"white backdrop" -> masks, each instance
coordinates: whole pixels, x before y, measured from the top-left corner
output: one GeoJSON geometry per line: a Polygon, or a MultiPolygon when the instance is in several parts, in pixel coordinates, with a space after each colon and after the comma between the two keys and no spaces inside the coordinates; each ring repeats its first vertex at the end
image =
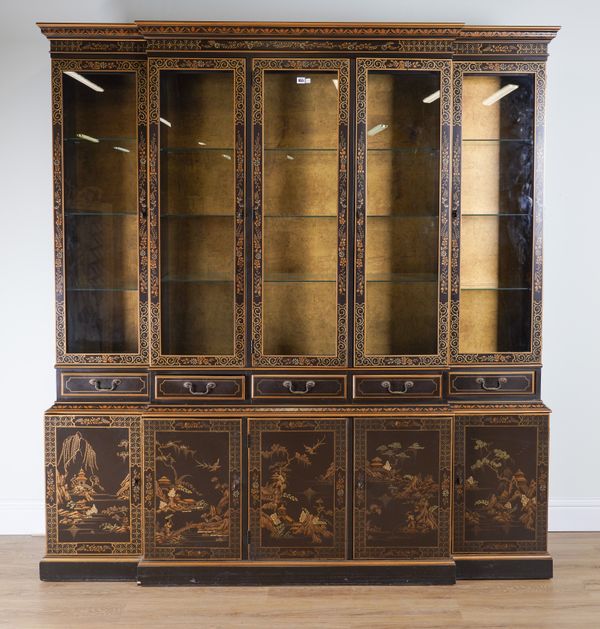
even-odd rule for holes
{"type": "Polygon", "coordinates": [[[294,21],[455,21],[473,24],[560,25],[564,27],[550,48],[546,153],[544,340],[543,400],[553,409],[551,431],[550,526],[552,530],[600,530],[600,414],[596,397],[600,383],[600,275],[597,270],[600,227],[600,205],[594,187],[600,177],[600,124],[600,86],[596,62],[600,5],[590,0],[504,0],[500,2],[429,0],[405,3],[394,0],[305,0],[293,3],[280,0],[222,0],[218,2],[139,0],[34,0],[14,2],[3,1],[0,10],[0,317],[0,422],[0,533],[43,533],[43,456],[42,413],[54,400],[53,258],[52,253],[51,188],[50,68],[47,42],[35,25],[35,21],[124,22],[140,19],[294,21]]]}

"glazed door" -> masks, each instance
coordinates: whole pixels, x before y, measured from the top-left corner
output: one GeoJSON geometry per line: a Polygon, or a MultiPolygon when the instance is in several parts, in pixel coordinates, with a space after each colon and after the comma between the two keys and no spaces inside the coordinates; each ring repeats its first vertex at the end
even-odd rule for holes
{"type": "Polygon", "coordinates": [[[150,241],[152,323],[152,363],[158,365],[243,366],[245,342],[244,281],[245,127],[245,61],[240,59],[175,59],[150,59],[150,190],[151,210],[150,241]]]}
{"type": "Polygon", "coordinates": [[[346,449],[347,419],[249,419],[249,559],[344,559],[346,555],[346,449]]]}
{"type": "Polygon", "coordinates": [[[450,556],[451,468],[451,418],[356,418],[354,424],[354,559],[411,559],[442,558],[450,556]]]}
{"type": "Polygon", "coordinates": [[[357,59],[356,124],[356,189],[355,365],[362,366],[438,365],[446,363],[447,341],[450,149],[450,61],[379,59],[357,59]]]}
{"type": "Polygon", "coordinates": [[[543,144],[544,63],[455,63],[453,212],[451,360],[456,363],[539,363],[541,358],[541,341],[542,241],[541,224],[542,155],[535,147],[543,144]]]}
{"type": "Polygon", "coordinates": [[[241,479],[240,475],[241,419],[192,419],[158,418],[144,420],[145,546],[145,557],[159,559],[241,559],[241,539],[240,532],[241,479]]]}
{"type": "Polygon", "coordinates": [[[146,74],[144,61],[98,61],[54,60],[52,77],[55,229],[56,266],[57,360],[58,364],[127,364],[147,362],[148,358],[147,328],[146,182],[146,74]]]}
{"type": "Polygon", "coordinates": [[[140,555],[142,550],[141,529],[141,465],[140,418],[135,416],[49,416],[45,418],[46,511],[47,519],[47,551],[49,555],[140,555]]]}
{"type": "Polygon", "coordinates": [[[252,361],[255,366],[344,366],[347,359],[347,248],[349,61],[337,59],[254,59],[253,64],[253,175],[253,289],[252,361]]]}
{"type": "Polygon", "coordinates": [[[548,493],[548,437],[549,417],[545,415],[471,415],[455,417],[455,480],[454,537],[453,552],[458,553],[546,551],[548,493]]]}

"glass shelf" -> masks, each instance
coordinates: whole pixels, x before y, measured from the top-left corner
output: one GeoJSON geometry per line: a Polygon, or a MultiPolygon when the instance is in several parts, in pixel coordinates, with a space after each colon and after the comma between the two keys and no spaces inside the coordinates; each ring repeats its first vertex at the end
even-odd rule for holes
{"type": "Polygon", "coordinates": [[[468,286],[461,286],[460,291],[492,291],[496,292],[509,291],[531,291],[531,287],[494,287],[476,286],[472,287],[468,286]]]}
{"type": "Polygon", "coordinates": [[[73,210],[65,210],[65,216],[87,216],[85,217],[94,216],[98,217],[107,216],[137,216],[137,212],[126,211],[122,212],[116,211],[103,211],[99,212],[95,211],[73,210]]]}
{"type": "Polygon", "coordinates": [[[439,148],[435,147],[373,147],[371,148],[367,148],[368,153],[372,152],[391,153],[400,153],[413,154],[417,153],[426,154],[439,154],[439,148]]]}
{"type": "Polygon", "coordinates": [[[67,287],[67,292],[125,292],[136,291],[139,289],[136,287],[123,287],[119,288],[101,287],[78,288],[72,287],[67,287]]]}
{"type": "Polygon", "coordinates": [[[209,277],[163,277],[161,280],[162,283],[179,283],[196,284],[219,283],[225,283],[232,284],[233,282],[232,278],[209,277]]]}
{"type": "Polygon", "coordinates": [[[338,279],[332,278],[334,279],[323,278],[319,276],[313,276],[305,274],[283,273],[272,273],[262,279],[266,283],[336,283],[338,279]]]}
{"type": "Polygon", "coordinates": [[[204,214],[195,214],[191,213],[187,214],[181,213],[161,213],[161,218],[187,219],[210,218],[235,218],[235,215],[232,213],[226,213],[204,214]]]}
{"type": "Polygon", "coordinates": [[[481,143],[485,142],[494,143],[522,143],[533,144],[533,139],[527,138],[462,138],[462,142],[473,143],[481,143]]]}
{"type": "Polygon", "coordinates": [[[161,147],[160,152],[163,153],[197,153],[204,152],[209,153],[213,152],[228,153],[233,153],[235,149],[231,147],[203,147],[199,146],[195,147],[181,146],[179,147],[161,147]]]}
{"type": "Polygon", "coordinates": [[[367,283],[393,283],[397,284],[418,283],[438,283],[438,278],[437,274],[425,273],[388,273],[390,274],[370,275],[366,278],[367,283]]]}
{"type": "Polygon", "coordinates": [[[132,143],[137,141],[137,138],[133,137],[105,136],[94,136],[93,133],[89,133],[88,136],[100,141],[98,142],[91,141],[84,138],[75,136],[73,137],[67,137],[63,138],[63,142],[83,143],[91,145],[100,143],[105,142],[111,142],[132,143]]]}
{"type": "Polygon", "coordinates": [[[494,217],[498,218],[503,217],[509,217],[532,218],[534,215],[530,213],[482,213],[466,213],[462,212],[460,217],[494,217]]]}
{"type": "Polygon", "coordinates": [[[285,152],[289,153],[300,152],[336,152],[339,150],[336,148],[320,147],[264,147],[264,152],[285,152]]]}
{"type": "Polygon", "coordinates": [[[395,215],[373,214],[367,214],[367,219],[375,218],[396,219],[438,219],[440,215],[436,214],[426,215],[415,214],[411,214],[401,215],[402,214],[395,215]]]}
{"type": "Polygon", "coordinates": [[[338,218],[337,214],[322,215],[318,214],[305,214],[297,215],[299,214],[289,215],[269,214],[265,214],[263,218],[286,219],[311,219],[316,218],[323,219],[336,219],[338,218]]]}

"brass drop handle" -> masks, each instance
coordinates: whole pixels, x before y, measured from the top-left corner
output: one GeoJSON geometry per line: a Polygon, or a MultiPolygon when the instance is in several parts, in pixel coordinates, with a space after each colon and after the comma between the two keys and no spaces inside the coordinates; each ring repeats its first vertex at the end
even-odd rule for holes
{"type": "Polygon", "coordinates": [[[195,395],[200,396],[208,395],[210,391],[216,388],[216,383],[211,381],[206,383],[205,390],[203,391],[194,391],[195,386],[193,382],[187,381],[183,383],[183,387],[188,390],[191,395],[195,395]]]}
{"type": "Polygon", "coordinates": [[[115,391],[121,383],[121,379],[113,379],[111,383],[110,387],[102,387],[100,379],[93,378],[89,380],[89,384],[93,385],[96,391],[115,391]]]}
{"type": "Polygon", "coordinates": [[[316,385],[315,381],[311,380],[306,381],[304,390],[295,389],[293,384],[291,380],[287,380],[282,383],[284,388],[286,388],[290,393],[297,394],[306,394],[310,392],[316,385]]]}
{"type": "Polygon", "coordinates": [[[483,390],[490,391],[496,391],[501,389],[503,384],[506,384],[508,378],[504,377],[498,378],[498,386],[487,386],[486,383],[485,378],[481,377],[476,378],[476,383],[480,385],[483,390]]]}
{"type": "Polygon", "coordinates": [[[391,394],[405,394],[414,387],[414,382],[409,380],[403,381],[403,389],[392,390],[392,385],[390,381],[382,381],[381,386],[385,389],[391,394]]]}

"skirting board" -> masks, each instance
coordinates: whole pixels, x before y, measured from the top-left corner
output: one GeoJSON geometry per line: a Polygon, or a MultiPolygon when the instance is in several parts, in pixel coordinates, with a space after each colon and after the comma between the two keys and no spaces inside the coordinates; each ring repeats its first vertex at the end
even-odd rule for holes
{"type": "MultiPolygon", "coordinates": [[[[550,499],[549,512],[549,530],[554,532],[561,531],[600,531],[600,498],[580,498],[576,499],[564,498],[550,499]]],[[[45,535],[44,506],[43,501],[32,499],[0,499],[0,535],[45,535]]]]}

